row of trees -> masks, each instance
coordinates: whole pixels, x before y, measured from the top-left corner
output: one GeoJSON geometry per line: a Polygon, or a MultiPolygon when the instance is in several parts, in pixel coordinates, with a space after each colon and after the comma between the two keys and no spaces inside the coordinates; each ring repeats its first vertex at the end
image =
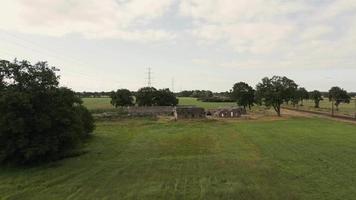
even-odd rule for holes
{"type": "Polygon", "coordinates": [[[163,89],[157,90],[156,88],[152,87],[145,87],[140,89],[134,94],[130,91],[127,89],[120,89],[115,92],[111,92],[110,96],[111,98],[111,104],[116,107],[124,107],[131,106],[135,105],[135,103],[139,106],[174,106],[178,104],[178,100],[173,92],[172,92],[168,89],[163,89]]]}
{"type": "MultiPolygon", "coordinates": [[[[254,89],[246,83],[241,82],[234,84],[233,88],[231,92],[231,98],[236,101],[239,106],[247,107],[251,108],[254,104],[264,105],[268,107],[273,107],[279,117],[281,114],[281,106],[283,103],[297,105],[303,105],[303,101],[307,99],[313,99],[316,108],[319,108],[320,101],[324,99],[321,92],[316,90],[309,92],[304,88],[299,86],[292,80],[286,77],[274,76],[271,78],[263,78],[261,82],[257,84],[256,88],[254,89]]],[[[345,90],[338,87],[333,87],[328,91],[328,96],[329,100],[333,102],[337,110],[340,103],[350,103],[351,97],[345,90]]]]}
{"type": "Polygon", "coordinates": [[[7,162],[11,162],[24,164],[49,160],[55,160],[64,157],[85,140],[94,129],[94,121],[90,113],[82,104],[82,100],[71,90],[67,88],[59,87],[59,78],[55,73],[56,69],[48,66],[47,62],[40,62],[33,65],[26,61],[17,61],[11,62],[0,59],[0,163],[7,162]]]}

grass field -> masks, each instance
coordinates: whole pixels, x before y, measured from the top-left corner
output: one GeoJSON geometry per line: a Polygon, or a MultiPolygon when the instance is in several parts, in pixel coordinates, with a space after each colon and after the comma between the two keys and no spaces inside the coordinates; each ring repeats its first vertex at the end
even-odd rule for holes
{"type": "MultiPolygon", "coordinates": [[[[84,106],[85,106],[90,110],[94,112],[97,112],[109,110],[113,110],[115,109],[110,103],[110,98],[83,98],[84,106]]],[[[199,101],[195,98],[185,97],[181,97],[183,98],[179,98],[179,105],[194,105],[202,107],[207,109],[216,108],[227,106],[232,106],[237,104],[235,103],[221,103],[207,102],[203,102],[199,101]]]]}
{"type": "Polygon", "coordinates": [[[356,126],[339,122],[316,118],[289,118],[260,121],[255,120],[245,121],[186,121],[170,122],[162,120],[138,119],[97,123],[95,134],[86,146],[88,153],[78,157],[70,158],[44,166],[24,169],[0,167],[0,199],[33,199],[37,200],[76,199],[190,199],[325,199],[353,199],[356,195],[356,126]]]}
{"type": "Polygon", "coordinates": [[[111,105],[110,100],[111,102],[111,98],[83,98],[83,105],[87,107],[89,110],[94,111],[100,111],[111,110],[116,109],[111,105]]]}
{"type": "MultiPolygon", "coordinates": [[[[304,106],[300,106],[297,108],[305,110],[319,111],[324,112],[331,113],[332,107],[332,103],[327,99],[326,99],[320,102],[320,108],[316,109],[315,107],[314,109],[314,102],[311,100],[305,100],[304,102],[304,106]]],[[[347,104],[343,104],[345,103],[339,105],[339,111],[335,113],[337,114],[346,115],[352,116],[355,116],[356,110],[356,105],[355,103],[356,99],[352,99],[351,103],[347,104]]],[[[290,104],[289,106],[291,106],[290,104]]]]}

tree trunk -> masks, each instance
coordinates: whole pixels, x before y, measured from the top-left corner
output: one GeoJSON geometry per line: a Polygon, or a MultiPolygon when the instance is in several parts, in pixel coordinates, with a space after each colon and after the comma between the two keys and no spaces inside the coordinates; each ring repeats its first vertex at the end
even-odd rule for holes
{"type": "Polygon", "coordinates": [[[273,106],[273,107],[276,112],[279,118],[280,116],[281,118],[281,112],[280,105],[277,105],[273,106]]]}
{"type": "Polygon", "coordinates": [[[315,101],[315,108],[319,108],[319,102],[317,101],[315,101]]]}

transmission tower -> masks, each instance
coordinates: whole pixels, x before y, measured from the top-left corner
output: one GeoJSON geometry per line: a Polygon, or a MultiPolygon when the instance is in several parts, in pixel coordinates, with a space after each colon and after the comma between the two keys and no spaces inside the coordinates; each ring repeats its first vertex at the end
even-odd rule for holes
{"type": "Polygon", "coordinates": [[[176,79],[172,78],[171,85],[172,92],[174,93],[175,80],[176,79]]]}
{"type": "Polygon", "coordinates": [[[152,83],[152,71],[150,67],[149,66],[148,71],[147,76],[148,74],[147,81],[147,86],[150,87],[151,87],[152,83]]]}

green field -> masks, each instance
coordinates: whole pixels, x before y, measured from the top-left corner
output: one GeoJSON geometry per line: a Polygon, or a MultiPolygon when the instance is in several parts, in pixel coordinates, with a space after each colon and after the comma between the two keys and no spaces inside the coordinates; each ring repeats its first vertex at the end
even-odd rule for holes
{"type": "MultiPolygon", "coordinates": [[[[116,109],[110,104],[110,98],[83,98],[84,106],[85,106],[90,110],[94,112],[98,112],[103,111],[112,110],[116,109]]],[[[236,103],[224,103],[204,102],[199,101],[195,98],[186,97],[183,97],[179,98],[179,105],[193,105],[205,108],[207,109],[216,108],[236,105],[236,103]]]]}
{"type": "MultiPolygon", "coordinates": [[[[304,106],[299,106],[298,109],[307,110],[318,111],[322,112],[331,113],[332,107],[332,102],[331,102],[327,99],[325,99],[320,102],[320,108],[316,109],[315,107],[314,109],[314,102],[311,100],[305,100],[304,102],[304,106]]],[[[353,99],[352,98],[351,103],[347,104],[344,103],[339,105],[339,111],[335,111],[336,114],[344,115],[355,116],[356,112],[356,108],[355,99],[353,99]]],[[[289,105],[290,107],[292,106],[290,105],[289,105]]]]}
{"type": "Polygon", "coordinates": [[[90,199],[259,199],[344,199],[354,199],[356,195],[356,125],[316,118],[283,118],[270,120],[212,121],[210,120],[173,122],[164,120],[137,119],[97,123],[97,128],[93,137],[86,145],[87,153],[78,157],[70,158],[40,167],[24,168],[0,167],[0,199],[33,199],[37,200],[90,199]]]}
{"type": "Polygon", "coordinates": [[[116,109],[111,105],[110,100],[111,102],[111,98],[83,98],[83,105],[86,106],[89,110],[94,111],[103,111],[116,109]]]}

